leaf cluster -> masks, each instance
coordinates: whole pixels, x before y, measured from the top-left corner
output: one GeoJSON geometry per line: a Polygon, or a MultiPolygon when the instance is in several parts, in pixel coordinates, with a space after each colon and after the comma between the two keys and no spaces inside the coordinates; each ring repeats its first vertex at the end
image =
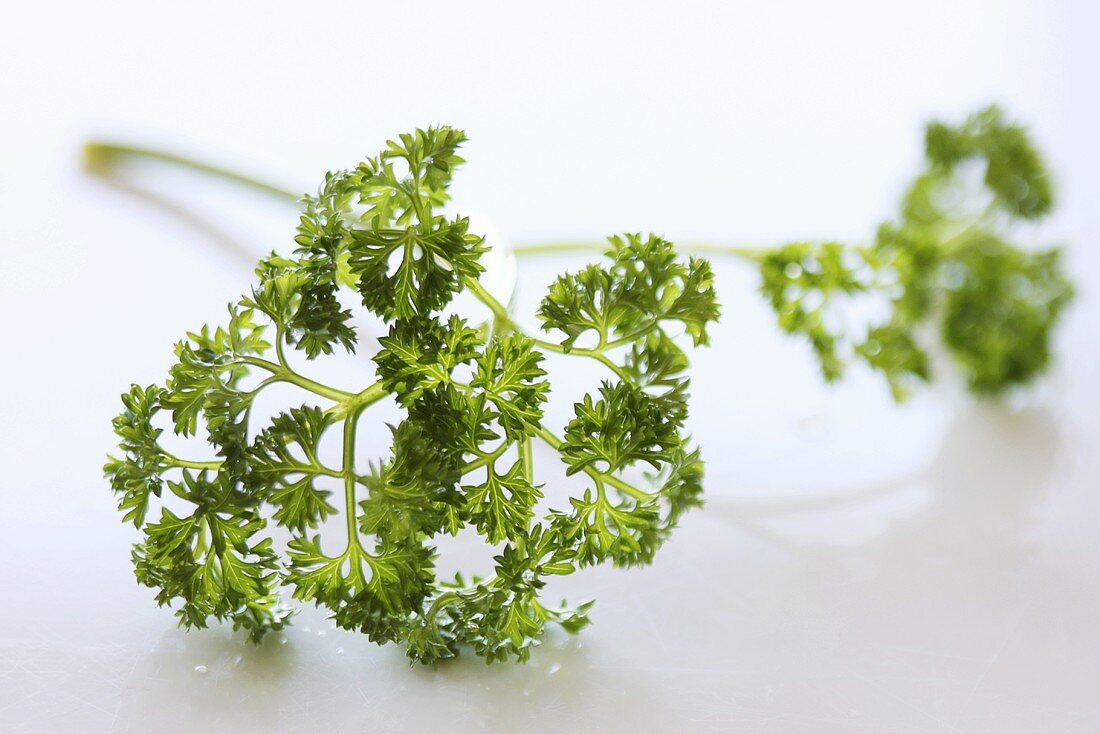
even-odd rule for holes
{"type": "Polygon", "coordinates": [[[337,624],[381,643],[398,642],[413,659],[430,664],[468,649],[490,661],[525,660],[551,623],[575,632],[586,624],[591,603],[547,605],[543,598],[549,579],[601,561],[623,566],[649,562],[684,511],[701,503],[702,463],[684,430],[688,412],[687,346],[703,345],[719,312],[708,262],[679,256],[670,241],[635,233],[611,238],[604,260],[553,282],[537,313],[553,341],[526,334],[478,282],[485,245],[463,217],[445,212],[464,134],[442,126],[401,136],[354,169],[327,174],[316,195],[304,197],[295,248],[288,257],[274,252],[259,263],[252,289],[232,306],[226,324],[186,335],[163,386],[132,387],[114,424],[122,454],[104,467],[125,518],[143,534],[133,553],[136,574],[189,628],[229,619],[256,639],[289,621],[278,590],[285,586],[296,600],[326,607],[337,624]],[[588,360],[608,378],[581,399],[560,438],[543,418],[551,391],[546,352],[588,360]],[[358,391],[327,386],[303,374],[289,357],[295,349],[305,363],[324,355],[370,347],[377,380],[358,391]],[[474,532],[495,549],[490,574],[437,579],[436,537],[474,532]],[[402,418],[389,426],[390,448],[384,456],[363,457],[357,437],[371,406],[385,399],[397,404],[402,418]],[[256,414],[256,397],[273,384],[293,385],[308,395],[265,420],[256,414]],[[180,458],[163,449],[160,423],[167,418],[174,433],[210,444],[202,458],[180,458]],[[444,310],[462,289],[483,301],[495,317],[486,324],[444,310]],[[376,344],[363,345],[352,321],[355,300],[384,330],[376,344]],[[551,492],[554,469],[585,478],[582,495],[566,499],[551,492]],[[159,505],[159,520],[148,520],[153,504],[159,505]]]}
{"type": "Polygon", "coordinates": [[[991,107],[972,115],[957,127],[934,121],[926,127],[925,167],[906,191],[897,219],[880,225],[872,245],[859,247],[833,242],[803,242],[786,245],[758,255],[762,292],[776,313],[781,329],[809,340],[826,380],[837,380],[851,363],[862,362],[885,377],[896,399],[904,398],[914,386],[931,378],[930,356],[921,334],[938,330],[943,345],[961,370],[972,392],[993,396],[1030,382],[1048,366],[1053,329],[1074,291],[1061,269],[1059,249],[1028,250],[1011,243],[1019,224],[1038,220],[1050,211],[1054,198],[1048,174],[1024,127],[1008,121],[998,108],[991,107]],[[854,300],[877,303],[879,314],[861,329],[844,323],[854,300]]]}

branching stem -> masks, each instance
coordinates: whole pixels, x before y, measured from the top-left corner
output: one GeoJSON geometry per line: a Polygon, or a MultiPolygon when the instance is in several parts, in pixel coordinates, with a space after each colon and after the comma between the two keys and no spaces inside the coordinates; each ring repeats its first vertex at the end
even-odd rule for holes
{"type": "Polygon", "coordinates": [[[599,350],[582,348],[567,348],[559,344],[530,336],[512,319],[506,307],[483,287],[475,278],[464,279],[464,284],[481,303],[490,309],[497,326],[523,334],[532,339],[535,345],[544,350],[562,354],[569,354],[583,356],[597,360],[609,368],[621,379],[625,380],[629,379],[629,375],[599,350]]]}
{"type": "Polygon", "coordinates": [[[241,361],[246,364],[264,369],[280,380],[297,386],[308,391],[338,403],[349,403],[357,398],[356,394],[333,388],[305,377],[290,369],[280,364],[255,357],[243,357],[241,361]]]}
{"type": "MultiPolygon", "coordinates": [[[[582,470],[597,482],[605,482],[610,485],[637,499],[650,498],[650,494],[611,474],[598,471],[589,465],[582,470]]],[[[536,430],[536,434],[553,449],[560,452],[563,441],[547,428],[541,426],[536,430]]]]}

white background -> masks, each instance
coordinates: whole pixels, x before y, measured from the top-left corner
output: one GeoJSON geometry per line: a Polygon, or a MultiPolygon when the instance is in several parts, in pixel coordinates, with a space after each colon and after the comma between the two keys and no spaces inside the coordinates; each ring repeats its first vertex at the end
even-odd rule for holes
{"type": "MultiPolygon", "coordinates": [[[[4,8],[0,35],[0,732],[422,731],[431,726],[473,731],[1090,732],[1100,730],[1100,566],[1095,541],[1100,523],[1097,256],[1097,13],[1085,2],[933,2],[429,4],[25,3],[4,8]],[[857,371],[841,386],[824,388],[804,345],[783,338],[754,292],[753,275],[734,263],[716,262],[725,318],[696,362],[694,432],[708,456],[708,507],[690,516],[648,570],[588,569],[554,587],[572,598],[598,597],[592,626],[575,639],[553,634],[525,666],[484,666],[475,657],[424,670],[307,610],[288,633],[255,650],[223,628],[185,634],[132,578],[127,557],[136,531],[121,524],[100,470],[123,389],[163,379],[174,339],[213,318],[248,285],[252,261],[269,248],[289,248],[295,212],[261,197],[163,169],[138,171],[145,197],[80,174],[79,143],[93,134],[161,144],[223,160],[305,190],[327,169],[349,166],[398,132],[439,122],[464,127],[472,137],[455,188],[457,209],[487,216],[503,242],[530,242],[650,229],[677,240],[770,241],[801,237],[865,238],[892,212],[904,181],[919,163],[922,122],[930,116],[958,117],[994,100],[1028,123],[1057,175],[1059,214],[1029,237],[1064,244],[1080,296],[1057,336],[1057,365],[1040,384],[1000,406],[975,403],[948,370],[905,406],[895,406],[880,381],[857,371]]],[[[524,264],[519,308],[530,310],[554,272],[579,261],[566,256],[524,264]]],[[[362,358],[338,368],[345,385],[371,379],[362,358]]],[[[564,421],[570,388],[560,387],[551,417],[564,421]]],[[[447,563],[485,561],[461,546],[447,563]]],[[[365,439],[364,452],[385,448],[381,430],[365,439]]]]}

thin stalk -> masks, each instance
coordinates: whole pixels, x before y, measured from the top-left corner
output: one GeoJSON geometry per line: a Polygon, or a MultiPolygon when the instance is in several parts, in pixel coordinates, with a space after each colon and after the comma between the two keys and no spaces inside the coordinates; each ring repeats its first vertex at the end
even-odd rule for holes
{"type": "Polygon", "coordinates": [[[305,377],[277,363],[254,357],[244,357],[241,361],[246,364],[267,370],[279,379],[297,386],[338,403],[349,403],[357,397],[355,394],[327,386],[305,377]]]}
{"type": "MultiPolygon", "coordinates": [[[[87,168],[93,171],[107,170],[117,163],[130,159],[155,160],[191,170],[265,193],[291,203],[299,203],[302,195],[262,179],[211,163],[166,150],[113,142],[92,140],[84,145],[84,161],[87,168]]],[[[516,245],[511,249],[517,257],[576,252],[600,252],[607,248],[606,243],[594,241],[567,241],[516,245]]],[[[731,256],[755,262],[775,247],[763,245],[742,246],[700,242],[678,244],[678,249],[693,253],[731,256]]],[[[423,217],[419,197],[410,195],[419,217],[423,217]]]]}
{"type": "MultiPolygon", "coordinates": [[[[582,470],[597,482],[604,482],[638,499],[647,498],[652,495],[611,474],[598,471],[590,466],[587,466],[582,470]]],[[[552,448],[560,452],[563,441],[547,428],[539,427],[535,433],[552,448]]]]}
{"type": "Polygon", "coordinates": [[[463,283],[477,299],[484,305],[489,308],[496,322],[500,325],[513,329],[517,329],[517,326],[511,318],[506,307],[483,287],[475,278],[466,278],[463,283]]]}
{"type": "Polygon", "coordinates": [[[533,485],[534,481],[534,474],[531,437],[527,436],[521,441],[517,445],[519,460],[523,463],[524,476],[528,483],[533,485]]]}
{"type": "Polygon", "coordinates": [[[481,455],[477,458],[463,465],[462,469],[463,475],[467,474],[479,468],[493,463],[501,456],[502,456],[510,445],[506,440],[492,451],[481,455]]]}
{"type": "Polygon", "coordinates": [[[377,381],[363,390],[340,402],[329,410],[337,417],[344,415],[357,414],[367,407],[377,402],[390,394],[381,381],[377,381]]]}
{"type": "Polygon", "coordinates": [[[344,480],[346,519],[348,539],[347,552],[351,552],[353,548],[365,553],[360,540],[356,520],[356,488],[357,478],[354,467],[356,429],[360,412],[355,410],[347,416],[344,422],[342,456],[343,460],[342,471],[344,480]]]}
{"type": "MultiPolygon", "coordinates": [[[[713,243],[687,242],[689,243],[677,243],[677,249],[681,251],[703,254],[727,255],[756,262],[775,247],[765,245],[750,245],[744,246],[713,243]]],[[[570,241],[562,242],[523,244],[514,245],[511,249],[517,257],[546,255],[573,252],[601,252],[607,249],[607,244],[594,241],[570,241]]]]}
{"type": "Polygon", "coordinates": [[[296,204],[302,195],[279,186],[217,165],[165,150],[106,141],[92,141],[85,143],[83,151],[84,162],[88,169],[94,171],[108,170],[117,163],[130,159],[144,159],[160,161],[235,183],[296,204]]]}
{"type": "Polygon", "coordinates": [[[166,461],[168,463],[175,467],[198,470],[209,470],[216,471],[223,465],[221,460],[202,461],[188,460],[182,459],[162,450],[166,461]]]}
{"type": "MultiPolygon", "coordinates": [[[[506,307],[486,290],[477,280],[471,278],[464,281],[465,285],[480,302],[489,308],[493,315],[496,324],[522,334],[526,334],[511,318],[506,307]]],[[[562,354],[570,354],[588,357],[597,360],[609,368],[619,377],[624,380],[629,379],[629,375],[599,350],[580,348],[567,349],[559,344],[528,336],[541,349],[562,354]]]]}

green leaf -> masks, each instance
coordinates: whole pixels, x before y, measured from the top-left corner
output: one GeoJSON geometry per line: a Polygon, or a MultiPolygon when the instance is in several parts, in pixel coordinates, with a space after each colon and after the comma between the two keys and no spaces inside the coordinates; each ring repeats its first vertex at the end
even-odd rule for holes
{"type": "Polygon", "coordinates": [[[463,486],[469,519],[486,538],[493,544],[526,532],[531,523],[535,502],[543,496],[539,488],[532,485],[526,476],[526,467],[523,461],[517,461],[503,473],[498,473],[495,463],[487,464],[485,480],[479,484],[463,486]]]}
{"type": "Polygon", "coordinates": [[[1050,360],[1052,327],[1073,295],[1073,288],[1061,273],[1058,250],[1028,253],[991,237],[976,237],[960,247],[947,272],[948,286],[943,309],[943,338],[963,368],[971,389],[980,394],[997,394],[1032,380],[1046,368],[1050,360]]]}
{"type": "Polygon", "coordinates": [[[641,341],[633,342],[625,359],[624,368],[632,380],[641,387],[664,388],[673,388],[680,384],[689,366],[688,356],[673,340],[661,331],[657,330],[650,333],[641,341]]]}
{"type": "Polygon", "coordinates": [[[542,415],[542,407],[549,389],[549,382],[542,378],[548,373],[540,366],[544,356],[534,349],[534,340],[519,334],[511,334],[505,337],[492,339],[478,358],[475,374],[470,384],[474,389],[480,389],[496,409],[498,421],[510,441],[519,440],[539,428],[542,415]]]}
{"type": "Polygon", "coordinates": [[[648,463],[657,468],[671,456],[681,442],[678,432],[684,417],[682,402],[679,397],[654,397],[633,384],[603,382],[600,388],[598,401],[589,393],[582,401],[574,405],[576,416],[565,428],[565,440],[559,449],[568,467],[567,474],[574,474],[589,467],[605,472],[616,472],[639,461],[648,463]]]}
{"type": "Polygon", "coordinates": [[[808,339],[819,361],[822,373],[827,381],[837,380],[843,373],[843,359],[838,353],[838,345],[843,336],[828,323],[827,314],[834,298],[865,291],[869,286],[856,270],[860,263],[839,242],[793,243],[767,253],[760,260],[761,290],[778,316],[778,324],[785,332],[802,336],[808,339]]]}
{"type": "Polygon", "coordinates": [[[426,391],[450,383],[453,371],[459,365],[468,363],[476,357],[480,339],[478,332],[466,326],[466,321],[453,315],[445,326],[433,318],[401,319],[392,323],[388,335],[379,339],[380,349],[373,358],[378,367],[378,374],[387,390],[395,394],[402,405],[408,407],[426,391]]]}
{"type": "Polygon", "coordinates": [[[686,264],[677,259],[673,244],[655,235],[626,234],[609,238],[610,246],[606,254],[612,263],[608,266],[590,265],[575,274],[566,273],[557,279],[542,302],[538,313],[545,331],[557,329],[567,335],[561,343],[568,351],[585,332],[594,332],[597,350],[616,340],[633,341],[644,337],[663,323],[679,321],[696,345],[707,343],[707,325],[717,320],[719,314],[710,266],[705,260],[690,257],[686,264]]]}
{"type": "Polygon", "coordinates": [[[596,494],[587,489],[583,497],[570,497],[572,513],[558,513],[554,519],[554,527],[569,544],[576,546],[576,561],[581,566],[599,564],[610,558],[615,566],[626,567],[650,563],[668,531],[662,522],[658,500],[654,497],[642,499],[624,498],[617,502],[610,501],[602,491],[596,494]]]}
{"type": "Polygon", "coordinates": [[[110,481],[112,489],[119,496],[118,509],[124,513],[123,522],[132,522],[138,528],[144,522],[150,495],[160,496],[163,485],[161,474],[165,467],[165,457],[157,441],[162,431],[152,426],[152,418],[160,409],[161,390],[153,385],[144,388],[132,384],[130,391],[121,395],[125,410],[113,420],[114,430],[120,441],[119,448],[125,452],[122,459],[110,457],[103,471],[110,481]]]}
{"type": "Polygon", "coordinates": [[[968,117],[962,125],[953,127],[937,121],[929,124],[926,130],[926,156],[935,173],[943,177],[949,176],[961,162],[975,158],[983,158],[986,164],[984,181],[999,206],[1012,215],[1027,219],[1034,219],[1047,213],[1053,204],[1050,181],[1041,157],[1030,141],[1026,130],[1022,126],[1008,122],[999,107],[991,106],[968,117]]]}
{"type": "Polygon", "coordinates": [[[460,479],[463,450],[463,412],[464,400],[453,390],[439,388],[425,393],[410,407],[408,417],[392,430],[393,438],[393,459],[389,469],[390,482],[400,487],[417,487],[428,496],[448,496],[460,479]]]}
{"type": "Polygon", "coordinates": [[[708,261],[692,257],[685,263],[677,259],[674,244],[651,233],[645,240],[639,233],[609,237],[611,247],[606,254],[614,261],[611,270],[620,298],[633,306],[616,328],[626,334],[644,331],[651,323],[666,321],[680,321],[696,346],[708,343],[706,325],[717,320],[719,313],[711,268],[708,261]]]}
{"type": "Polygon", "coordinates": [[[589,265],[575,274],[566,273],[558,277],[543,300],[538,313],[545,331],[556,329],[565,333],[566,337],[561,343],[567,350],[572,348],[579,337],[589,331],[594,331],[600,344],[608,342],[614,324],[626,319],[630,312],[630,305],[619,299],[611,274],[597,265],[589,265]]]}
{"type": "Polygon", "coordinates": [[[159,521],[145,526],[143,541],[135,546],[133,556],[137,578],[143,584],[159,589],[157,600],[162,605],[178,603],[177,615],[182,626],[205,628],[210,617],[233,620],[235,626],[246,628],[256,642],[269,630],[282,628],[288,613],[279,603],[273,587],[277,579],[276,562],[269,538],[258,537],[265,525],[255,512],[254,498],[236,488],[224,473],[212,481],[204,474],[184,472],[182,482],[168,482],[174,493],[194,506],[193,515],[178,515],[163,507],[159,521]]]}
{"type": "Polygon", "coordinates": [[[161,406],[171,411],[177,434],[194,435],[200,413],[209,405],[227,408],[226,403],[235,399],[230,393],[237,393],[236,384],[249,372],[241,358],[264,353],[271,345],[263,339],[264,326],[253,323],[253,310],[229,306],[230,320],[227,327],[218,327],[212,331],[205,324],[198,332],[188,333],[188,340],[177,343],[175,352],[179,361],[171,368],[169,381],[160,400],[161,406]]]}
{"type": "Polygon", "coordinates": [[[278,524],[301,531],[308,527],[315,527],[336,509],[328,502],[330,492],[315,486],[319,476],[333,476],[338,473],[322,465],[318,457],[318,448],[321,437],[333,421],[330,415],[315,407],[303,406],[277,415],[269,427],[259,434],[250,448],[251,470],[248,479],[249,485],[269,491],[268,499],[276,508],[273,518],[278,524]]]}
{"type": "Polygon", "coordinates": [[[464,161],[456,152],[467,139],[462,131],[445,126],[437,128],[418,129],[414,133],[401,135],[398,140],[389,140],[386,149],[377,157],[361,163],[353,173],[348,188],[358,195],[358,200],[365,208],[360,220],[375,226],[387,226],[391,223],[407,227],[415,221],[431,222],[431,209],[443,206],[449,199],[448,189],[454,172],[464,161]]]}
{"type": "Polygon", "coordinates": [[[468,219],[460,218],[452,221],[437,220],[424,228],[412,227],[405,229],[378,228],[348,230],[351,238],[349,264],[351,271],[358,279],[358,287],[364,306],[386,319],[398,318],[407,319],[441,310],[463,286],[463,279],[476,279],[484,268],[477,260],[484,251],[483,238],[468,232],[468,219]]]}

